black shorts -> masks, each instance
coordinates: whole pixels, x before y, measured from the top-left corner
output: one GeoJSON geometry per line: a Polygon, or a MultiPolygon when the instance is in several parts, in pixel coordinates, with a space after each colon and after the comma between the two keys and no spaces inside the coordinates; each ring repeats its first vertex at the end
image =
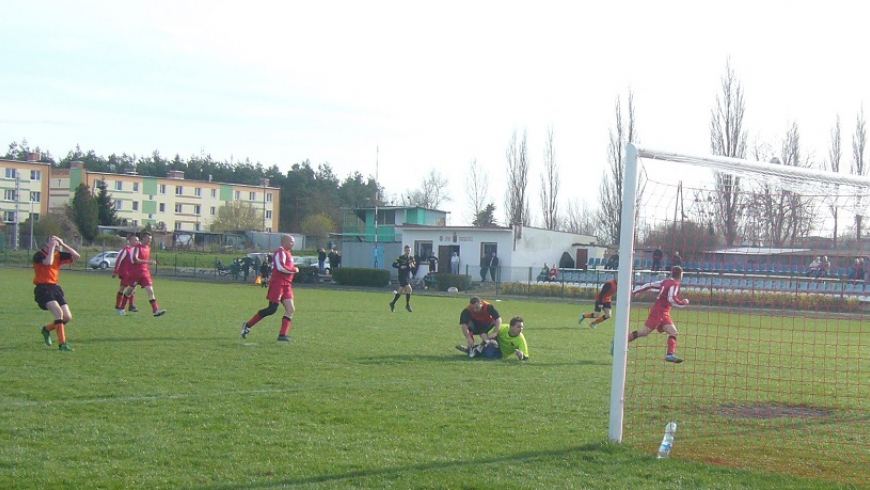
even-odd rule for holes
{"type": "Polygon", "coordinates": [[[611,309],[611,302],[607,302],[605,303],[596,303],[594,312],[599,312],[599,313],[604,309],[611,309]]]}
{"type": "Polygon", "coordinates": [[[60,306],[66,305],[67,303],[64,297],[64,293],[61,287],[56,284],[38,284],[34,289],[34,300],[42,310],[47,310],[46,304],[53,301],[57,301],[60,306]]]}
{"type": "Polygon", "coordinates": [[[398,277],[400,287],[405,287],[410,285],[411,278],[410,274],[402,274],[400,273],[398,277]]]}

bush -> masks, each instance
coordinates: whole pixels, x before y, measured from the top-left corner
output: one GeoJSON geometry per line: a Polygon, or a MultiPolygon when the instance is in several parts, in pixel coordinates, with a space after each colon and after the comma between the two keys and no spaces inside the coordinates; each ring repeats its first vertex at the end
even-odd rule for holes
{"type": "Polygon", "coordinates": [[[451,287],[455,287],[460,291],[467,291],[471,289],[472,282],[472,278],[468,275],[445,273],[437,273],[434,275],[436,288],[437,290],[446,292],[451,287]]]}
{"type": "Polygon", "coordinates": [[[383,287],[389,284],[390,280],[390,272],[386,270],[362,268],[358,268],[340,267],[331,272],[333,281],[340,285],[353,286],[383,287]]]}

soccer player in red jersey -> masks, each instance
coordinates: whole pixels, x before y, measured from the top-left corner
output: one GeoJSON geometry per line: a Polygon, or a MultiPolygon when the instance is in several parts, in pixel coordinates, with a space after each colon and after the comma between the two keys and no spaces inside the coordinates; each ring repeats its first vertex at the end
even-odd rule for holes
{"type": "Polygon", "coordinates": [[[467,343],[467,347],[456,345],[457,349],[467,353],[472,358],[483,352],[484,348],[498,337],[502,321],[499,313],[490,303],[475,296],[471,298],[468,306],[461,311],[460,318],[460,326],[467,343]],[[480,335],[482,343],[476,346],[474,342],[474,335],[480,335]]]}
{"type": "Polygon", "coordinates": [[[640,337],[644,337],[655,330],[668,333],[666,361],[676,363],[680,363],[684,361],[676,356],[677,340],[678,332],[674,323],[670,316],[671,306],[682,308],[689,304],[689,300],[680,298],[680,283],[682,279],[683,269],[679,266],[673,266],[671,273],[671,277],[663,281],[648,283],[638,287],[632,292],[632,296],[644,291],[652,289],[659,291],[656,300],[642,329],[631,332],[628,337],[629,343],[640,337]]]}
{"type": "Polygon", "coordinates": [[[277,340],[281,342],[294,342],[287,336],[291,328],[292,318],[295,309],[292,286],[294,275],[300,271],[295,265],[291,251],[295,244],[295,239],[290,235],[283,235],[281,239],[281,246],[273,254],[273,266],[267,294],[268,306],[260,310],[249,320],[242,325],[241,334],[242,338],[247,338],[252,327],[264,318],[275,313],[279,303],[283,305],[285,310],[277,340]]]}
{"type": "Polygon", "coordinates": [[[70,309],[64,297],[64,293],[58,282],[61,265],[69,263],[80,258],[80,254],[63,242],[59,237],[51,236],[46,242],[44,248],[34,254],[33,258],[34,278],[34,299],[41,309],[51,312],[54,317],[53,323],[43,326],[41,332],[46,345],[52,346],[50,331],[56,331],[60,351],[73,351],[66,343],[65,325],[72,319],[70,309]]]}
{"type": "MultiPolygon", "coordinates": [[[[115,309],[120,311],[126,288],[131,285],[129,282],[130,271],[133,265],[132,260],[133,249],[139,244],[139,238],[134,234],[130,234],[127,238],[127,242],[125,246],[121,251],[116,260],[112,278],[120,278],[120,286],[116,296],[116,302],[115,309]]],[[[136,312],[139,310],[134,305],[134,300],[135,294],[131,294],[127,307],[130,312],[136,312]]]]}
{"type": "Polygon", "coordinates": [[[149,265],[156,265],[156,261],[150,258],[150,244],[152,240],[152,236],[150,232],[143,232],[140,239],[141,243],[134,247],[131,260],[132,266],[129,275],[129,284],[124,293],[119,314],[125,314],[125,308],[134,292],[137,285],[145,289],[149,297],[149,302],[152,307],[153,315],[156,317],[164,315],[166,311],[159,308],[154,291],[152,279],[150,274],[149,265]]]}
{"type": "Polygon", "coordinates": [[[616,294],[617,290],[617,279],[615,276],[613,280],[605,281],[595,299],[595,303],[594,312],[581,315],[579,319],[578,323],[582,323],[585,319],[589,318],[596,319],[589,324],[590,328],[595,329],[597,325],[612,317],[611,316],[612,306],[612,296],[616,294]],[[600,315],[603,310],[603,316],[600,315]]]}

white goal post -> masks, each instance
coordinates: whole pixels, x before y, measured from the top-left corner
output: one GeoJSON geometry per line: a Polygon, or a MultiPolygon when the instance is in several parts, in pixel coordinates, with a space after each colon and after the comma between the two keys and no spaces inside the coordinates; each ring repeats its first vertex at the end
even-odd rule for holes
{"type": "MultiPolygon", "coordinates": [[[[626,145],[619,252],[620,263],[629,265],[618,269],[618,281],[621,292],[617,295],[616,302],[611,395],[610,400],[609,439],[619,443],[623,442],[623,435],[628,349],[627,335],[630,330],[631,291],[634,277],[632,268],[635,249],[638,184],[641,167],[640,159],[665,161],[664,165],[689,165],[740,177],[745,176],[773,183],[781,188],[797,192],[810,190],[816,194],[829,194],[835,199],[839,196],[859,196],[870,189],[870,178],[866,177],[784,165],[716,156],[690,155],[652,149],[630,143],[626,145]]],[[[857,200],[859,208],[862,204],[860,196],[857,200]]],[[[863,199],[865,207],[870,199],[863,199]]]]}

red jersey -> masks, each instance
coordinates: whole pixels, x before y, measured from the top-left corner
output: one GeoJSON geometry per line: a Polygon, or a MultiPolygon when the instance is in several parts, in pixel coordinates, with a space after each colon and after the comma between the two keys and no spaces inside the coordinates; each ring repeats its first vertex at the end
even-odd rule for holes
{"type": "Polygon", "coordinates": [[[150,259],[150,246],[141,244],[140,244],[132,249],[132,262],[129,270],[134,273],[145,273],[149,272],[149,267],[148,262],[150,259]]]}
{"type": "Polygon", "coordinates": [[[291,284],[295,274],[296,268],[292,254],[290,251],[280,247],[273,254],[273,261],[272,274],[270,280],[270,285],[275,284],[291,284]]]}
{"type": "Polygon", "coordinates": [[[118,276],[124,276],[128,274],[133,264],[132,259],[133,247],[128,245],[123,248],[118,256],[117,256],[114,269],[114,274],[118,276]]]}
{"type": "Polygon", "coordinates": [[[663,281],[654,282],[646,284],[635,289],[632,294],[651,289],[657,289],[659,292],[656,301],[651,310],[662,312],[669,312],[672,306],[681,308],[686,306],[687,302],[679,297],[680,289],[680,283],[671,277],[663,281]]]}
{"type": "Polygon", "coordinates": [[[608,303],[612,302],[612,297],[617,291],[617,284],[616,280],[609,280],[603,284],[601,289],[596,297],[596,304],[608,303]]]}
{"type": "Polygon", "coordinates": [[[34,254],[33,259],[33,266],[35,274],[33,284],[37,285],[42,284],[58,284],[59,276],[61,265],[73,262],[71,254],[67,252],[60,252],[55,249],[52,263],[48,266],[44,265],[43,261],[48,255],[47,250],[43,249],[34,254]]]}

